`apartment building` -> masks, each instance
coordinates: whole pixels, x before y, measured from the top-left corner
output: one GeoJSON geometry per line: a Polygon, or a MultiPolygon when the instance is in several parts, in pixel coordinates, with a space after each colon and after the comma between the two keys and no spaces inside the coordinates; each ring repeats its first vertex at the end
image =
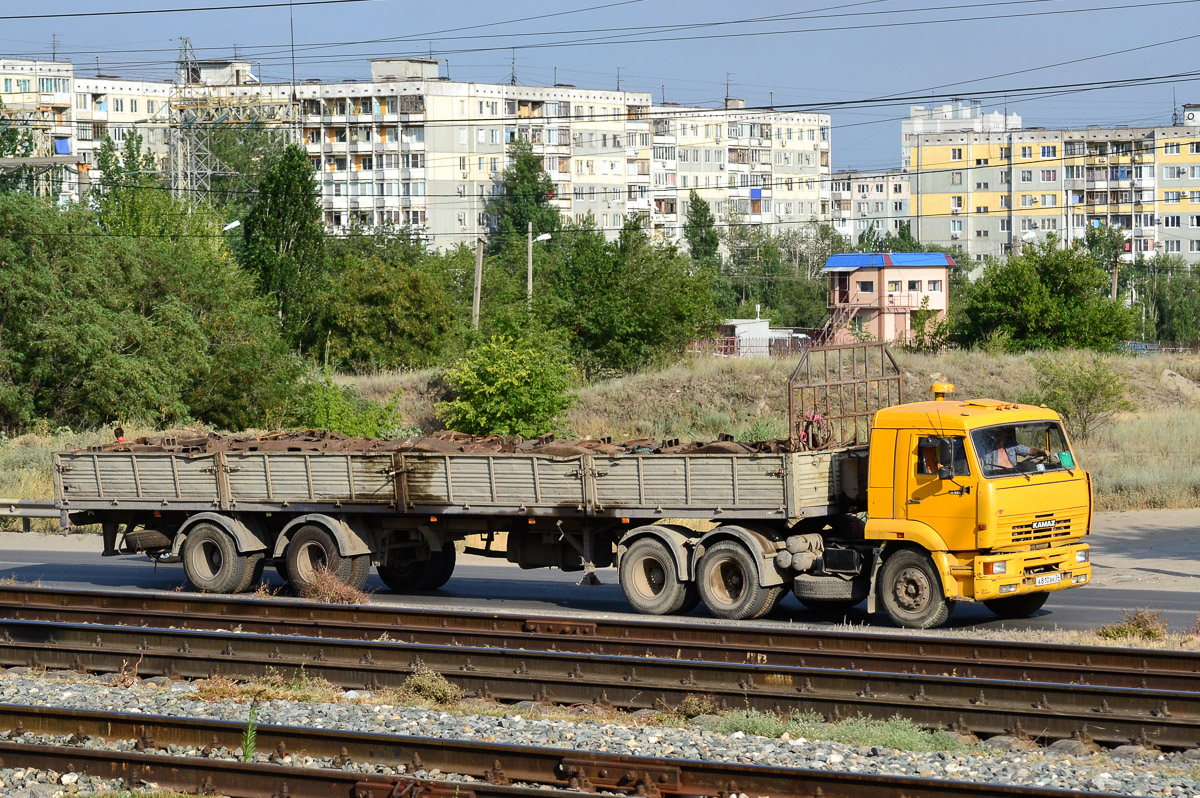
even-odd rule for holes
{"type": "Polygon", "coordinates": [[[74,74],[73,64],[48,61],[13,59],[0,59],[0,128],[12,128],[31,134],[33,147],[29,157],[46,158],[57,156],[68,161],[56,173],[58,180],[52,180],[50,170],[40,171],[30,187],[39,193],[77,192],[79,171],[70,157],[74,154],[71,124],[71,90],[74,74]]]}
{"type": "Polygon", "coordinates": [[[903,224],[910,221],[910,174],[901,170],[891,170],[880,172],[863,172],[850,170],[837,172],[832,175],[831,192],[831,225],[852,244],[857,244],[864,233],[873,229],[878,235],[897,234],[903,224]]]}
{"type": "MultiPolygon", "coordinates": [[[[1007,253],[1052,234],[1068,243],[1084,236],[1088,226],[1108,225],[1125,230],[1134,255],[1171,254],[1200,263],[1200,122],[1175,126],[1136,128],[1123,127],[1051,130],[1032,128],[1006,133],[949,133],[917,136],[913,150],[912,201],[916,224],[914,233],[922,242],[946,246],[958,243],[975,262],[1007,253]]],[[[1200,106],[1185,106],[1184,116],[1198,113],[1200,106]]]]}
{"type": "Polygon", "coordinates": [[[1022,128],[1022,120],[1018,114],[999,111],[985,113],[981,102],[977,100],[968,101],[954,100],[953,102],[935,106],[910,106],[909,118],[901,120],[901,162],[903,170],[908,171],[911,167],[911,150],[916,136],[952,132],[1001,133],[1022,128]]]}
{"type": "Polygon", "coordinates": [[[787,225],[829,219],[830,116],[747,109],[736,99],[719,108],[653,105],[649,93],[557,86],[525,86],[452,81],[440,75],[438,61],[419,58],[372,59],[369,80],[261,85],[246,61],[201,61],[190,64],[182,84],[77,76],[69,63],[20,61],[30,84],[14,83],[13,105],[28,101],[37,78],[61,67],[63,80],[55,99],[59,125],[55,130],[88,167],[106,134],[119,144],[136,130],[163,167],[168,169],[172,117],[193,115],[219,123],[264,122],[288,131],[305,146],[319,177],[326,225],[334,233],[355,227],[410,226],[420,229],[432,247],[442,248],[472,242],[492,229],[486,207],[499,190],[509,143],[528,139],[555,184],[554,201],[565,220],[580,222],[589,216],[613,238],[631,212],[645,216],[655,236],[679,238],[693,187],[713,206],[720,222],[733,216],[752,223],[787,225]]]}

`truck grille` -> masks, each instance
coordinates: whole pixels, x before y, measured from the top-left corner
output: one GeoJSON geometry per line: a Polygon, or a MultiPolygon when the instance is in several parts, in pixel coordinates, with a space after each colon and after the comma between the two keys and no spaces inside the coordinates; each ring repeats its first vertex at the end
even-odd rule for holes
{"type": "Polygon", "coordinates": [[[1086,525],[1083,518],[1068,515],[1050,518],[1042,518],[1026,515],[1002,519],[996,544],[998,546],[1041,543],[1078,536],[1084,533],[1086,525]],[[1053,526],[1046,525],[1053,520],[1053,526]]]}

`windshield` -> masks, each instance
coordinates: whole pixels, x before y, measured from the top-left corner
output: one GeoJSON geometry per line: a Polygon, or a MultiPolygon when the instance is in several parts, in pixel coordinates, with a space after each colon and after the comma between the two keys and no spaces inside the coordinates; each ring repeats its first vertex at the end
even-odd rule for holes
{"type": "Polygon", "coordinates": [[[989,478],[1075,468],[1075,463],[1060,425],[1056,422],[1032,422],[995,426],[974,431],[971,435],[973,444],[980,462],[982,475],[989,478]]]}

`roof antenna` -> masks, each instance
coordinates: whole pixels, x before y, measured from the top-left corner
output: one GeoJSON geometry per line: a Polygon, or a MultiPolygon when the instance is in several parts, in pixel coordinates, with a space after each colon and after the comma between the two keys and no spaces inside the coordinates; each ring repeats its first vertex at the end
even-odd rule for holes
{"type": "Polygon", "coordinates": [[[96,72],[96,76],[99,77],[100,75],[100,60],[99,55],[95,55],[96,68],[95,66],[96,72]]]}
{"type": "Polygon", "coordinates": [[[661,85],[661,101],[664,106],[666,103],[665,90],[665,83],[661,85]]]}
{"type": "Polygon", "coordinates": [[[1173,86],[1172,91],[1172,126],[1178,126],[1179,122],[1178,110],[1176,102],[1176,96],[1175,89],[1173,86]]]}
{"type": "Polygon", "coordinates": [[[517,80],[515,60],[515,48],[513,48],[511,52],[511,64],[510,85],[517,86],[517,80]]]}
{"type": "Polygon", "coordinates": [[[621,90],[621,83],[620,68],[618,65],[616,73],[616,90],[619,91],[621,90]]]}
{"type": "Polygon", "coordinates": [[[52,61],[57,61],[57,51],[58,39],[57,34],[52,34],[52,42],[51,40],[52,48],[52,61]]]}
{"type": "Polygon", "coordinates": [[[730,83],[731,73],[727,72],[726,74],[725,97],[726,101],[728,101],[730,97],[730,83]]]}

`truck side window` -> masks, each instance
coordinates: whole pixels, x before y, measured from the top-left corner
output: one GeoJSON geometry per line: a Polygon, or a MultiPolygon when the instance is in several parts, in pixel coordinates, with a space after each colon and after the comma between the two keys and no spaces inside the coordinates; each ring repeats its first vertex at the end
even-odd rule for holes
{"type": "Polygon", "coordinates": [[[970,476],[970,471],[963,437],[919,437],[916,474],[921,475],[937,475],[939,466],[949,466],[954,476],[970,476]]]}

